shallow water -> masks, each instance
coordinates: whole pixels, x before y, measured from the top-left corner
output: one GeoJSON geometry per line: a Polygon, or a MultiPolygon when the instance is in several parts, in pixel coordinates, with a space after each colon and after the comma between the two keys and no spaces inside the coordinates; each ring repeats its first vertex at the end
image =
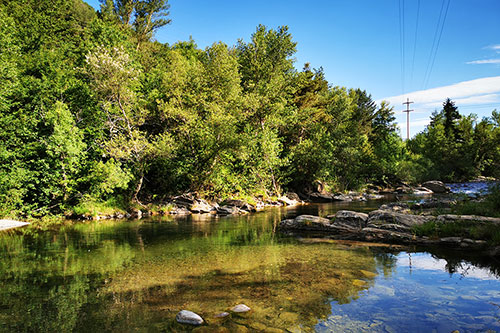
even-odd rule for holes
{"type": "Polygon", "coordinates": [[[187,331],[192,328],[175,323],[174,317],[179,310],[186,309],[199,313],[215,332],[287,330],[293,332],[367,331],[400,332],[406,331],[439,332],[500,330],[500,293],[499,264],[490,258],[473,258],[464,253],[450,253],[438,248],[432,253],[375,244],[287,238],[274,231],[283,218],[305,213],[327,216],[339,209],[370,210],[377,208],[382,202],[372,201],[364,203],[318,204],[287,209],[277,208],[246,216],[217,218],[203,215],[174,219],[169,218],[127,221],[105,221],[81,222],[43,233],[13,231],[0,233],[0,331],[100,332],[157,331],[187,331]],[[249,314],[216,319],[215,315],[242,302],[253,309],[249,314]]]}

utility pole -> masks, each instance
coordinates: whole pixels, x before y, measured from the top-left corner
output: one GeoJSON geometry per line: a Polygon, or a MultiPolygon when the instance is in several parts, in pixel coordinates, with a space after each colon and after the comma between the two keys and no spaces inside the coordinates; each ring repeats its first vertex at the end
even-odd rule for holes
{"type": "Polygon", "coordinates": [[[409,122],[409,116],[410,112],[414,111],[415,110],[410,110],[409,107],[410,104],[414,103],[413,101],[411,102],[410,103],[409,98],[407,98],[407,101],[401,104],[408,106],[407,107],[407,109],[402,111],[407,113],[407,139],[408,141],[410,137],[409,122]]]}

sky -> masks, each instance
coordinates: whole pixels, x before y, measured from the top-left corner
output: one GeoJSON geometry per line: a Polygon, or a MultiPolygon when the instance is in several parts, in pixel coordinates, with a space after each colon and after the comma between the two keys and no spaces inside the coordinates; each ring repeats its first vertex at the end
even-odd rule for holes
{"type": "MultiPolygon", "coordinates": [[[[160,29],[154,37],[160,42],[172,44],[178,41],[188,40],[191,36],[201,49],[220,41],[234,46],[239,38],[248,41],[258,25],[263,24],[269,28],[286,25],[297,43],[296,67],[299,71],[307,61],[314,68],[323,67],[327,79],[331,85],[365,89],[378,104],[383,100],[389,101],[394,108],[402,136],[406,138],[406,114],[401,111],[406,107],[401,104],[409,98],[414,103],[409,106],[416,111],[410,113],[410,136],[415,135],[429,123],[429,117],[434,110],[441,110],[444,99],[452,98],[462,115],[474,113],[480,118],[491,115],[493,109],[500,110],[500,0],[311,0],[307,1],[285,0],[255,0],[251,1],[229,0],[169,0],[171,24],[160,29]]],[[[94,8],[99,9],[98,0],[87,0],[94,8]]]]}

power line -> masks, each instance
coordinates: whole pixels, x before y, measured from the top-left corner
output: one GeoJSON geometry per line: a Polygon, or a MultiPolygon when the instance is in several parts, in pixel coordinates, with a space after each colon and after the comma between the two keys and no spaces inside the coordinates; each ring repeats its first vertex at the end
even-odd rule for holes
{"type": "Polygon", "coordinates": [[[417,41],[417,36],[419,19],[420,5],[420,0],[418,0],[417,3],[416,25],[415,29],[414,42],[413,53],[411,70],[410,81],[410,85],[414,84],[413,83],[413,79],[414,67],[416,51],[417,41]]]}
{"type": "Polygon", "coordinates": [[[447,0],[442,0],[442,4],[436,28],[434,35],[433,42],[431,48],[431,49],[427,63],[426,69],[424,73],[424,79],[422,83],[422,86],[424,86],[426,81],[428,71],[430,67],[430,62],[431,64],[433,54],[437,39],[437,37],[442,16],[445,2],[447,0]]]}
{"type": "Polygon", "coordinates": [[[448,11],[451,0],[448,0],[447,6],[445,12],[440,32],[435,51],[430,69],[428,74],[427,81],[425,84],[424,89],[428,84],[433,68],[436,57],[438,50],[440,42],[444,27],[448,11]]]}
{"type": "Polygon", "coordinates": [[[403,7],[401,4],[401,0],[398,1],[399,5],[399,22],[400,44],[400,53],[401,61],[400,59],[401,67],[401,81],[402,95],[406,94],[405,93],[404,84],[404,53],[404,0],[403,1],[403,7]]]}

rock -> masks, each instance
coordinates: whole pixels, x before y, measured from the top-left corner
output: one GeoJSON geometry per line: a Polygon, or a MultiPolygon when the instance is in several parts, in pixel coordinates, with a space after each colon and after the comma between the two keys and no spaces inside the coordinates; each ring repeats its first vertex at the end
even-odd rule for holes
{"type": "Polygon", "coordinates": [[[141,219],[143,214],[142,215],[142,211],[138,209],[134,208],[133,208],[129,214],[130,214],[130,218],[139,219],[141,219]]]}
{"type": "Polygon", "coordinates": [[[328,230],[331,223],[330,219],[322,218],[317,216],[307,215],[301,215],[293,219],[289,219],[281,221],[279,227],[285,229],[289,229],[310,230],[328,230]]]}
{"type": "Polygon", "coordinates": [[[313,202],[321,203],[332,202],[333,200],[333,195],[331,194],[325,194],[314,192],[316,193],[311,193],[307,198],[313,202]]]}
{"type": "Polygon", "coordinates": [[[379,194],[373,193],[365,193],[364,195],[364,199],[365,198],[369,200],[376,200],[384,198],[384,196],[379,194]]]}
{"type": "Polygon", "coordinates": [[[196,213],[210,213],[210,212],[215,210],[215,208],[206,201],[199,199],[201,200],[196,200],[189,208],[191,212],[196,213]]]}
{"type": "Polygon", "coordinates": [[[455,205],[456,205],[457,201],[455,199],[447,198],[431,198],[433,199],[426,200],[422,202],[416,203],[413,206],[414,209],[424,209],[443,208],[449,208],[455,205]]]}
{"type": "Polygon", "coordinates": [[[474,215],[463,215],[443,214],[445,215],[440,215],[436,218],[436,222],[441,223],[465,222],[480,223],[496,224],[500,224],[500,218],[487,217],[474,215]]]}
{"type": "Polygon", "coordinates": [[[429,189],[435,193],[446,193],[450,192],[450,188],[446,186],[443,182],[435,180],[431,180],[433,181],[428,181],[422,184],[422,186],[428,189],[429,189]]]}
{"type": "Polygon", "coordinates": [[[249,327],[256,330],[260,332],[264,331],[267,327],[267,326],[262,323],[258,322],[253,322],[249,324],[249,327]]]}
{"type": "Polygon", "coordinates": [[[299,202],[299,201],[292,199],[289,198],[285,196],[283,196],[278,198],[278,202],[279,202],[286,206],[294,206],[298,204],[299,202]]]}
{"type": "Polygon", "coordinates": [[[196,201],[194,195],[190,193],[188,193],[173,198],[173,203],[174,203],[178,206],[188,208],[192,206],[195,202],[196,201]]]}
{"type": "Polygon", "coordinates": [[[378,274],[373,272],[364,270],[360,270],[360,273],[366,278],[372,279],[376,277],[378,274]]]}
{"type": "Polygon", "coordinates": [[[0,219],[0,230],[4,230],[21,227],[24,226],[28,225],[31,223],[18,221],[5,219],[0,219]]]}
{"type": "Polygon", "coordinates": [[[431,190],[425,187],[417,187],[413,189],[413,193],[411,194],[419,196],[432,195],[434,192],[431,190]]]}
{"type": "Polygon", "coordinates": [[[440,242],[442,243],[449,244],[460,244],[461,242],[461,238],[459,237],[443,237],[445,238],[440,238],[440,242]]]}
{"type": "Polygon", "coordinates": [[[226,317],[230,315],[228,312],[222,312],[217,314],[213,317],[218,318],[222,318],[226,317]]]}
{"type": "Polygon", "coordinates": [[[393,202],[392,203],[381,205],[379,208],[379,210],[386,210],[395,212],[406,213],[410,213],[410,209],[407,203],[393,202]]]}
{"type": "Polygon", "coordinates": [[[237,207],[233,206],[225,205],[217,208],[216,212],[220,215],[229,215],[238,214],[240,211],[237,207]]]}
{"type": "Polygon", "coordinates": [[[334,221],[332,223],[341,225],[359,230],[365,227],[368,220],[368,214],[358,212],[343,210],[339,210],[335,215],[334,221]]]}
{"type": "Polygon", "coordinates": [[[239,304],[235,306],[230,310],[233,312],[238,313],[242,313],[247,312],[251,310],[252,309],[244,304],[239,304]]]}
{"type": "Polygon", "coordinates": [[[188,215],[193,214],[187,208],[183,207],[177,207],[175,208],[169,212],[169,214],[176,215],[188,215]]]}
{"type": "Polygon", "coordinates": [[[395,192],[401,194],[409,194],[413,193],[413,191],[411,187],[404,185],[396,188],[395,192]]]}
{"type": "Polygon", "coordinates": [[[353,200],[353,198],[352,196],[340,193],[333,196],[333,198],[334,201],[342,201],[349,202],[353,200]]]}
{"type": "Polygon", "coordinates": [[[371,241],[394,242],[400,242],[407,243],[414,242],[416,239],[412,234],[399,232],[377,228],[367,227],[362,229],[363,238],[367,241],[371,241]]]}
{"type": "Polygon", "coordinates": [[[227,200],[229,201],[225,201],[224,204],[226,206],[233,206],[239,209],[239,210],[243,210],[249,212],[255,212],[256,210],[256,208],[252,205],[244,201],[240,200],[227,200]]]}
{"type": "Polygon", "coordinates": [[[301,200],[298,194],[293,192],[288,192],[284,195],[291,200],[296,200],[294,201],[300,202],[301,200]]]}
{"type": "Polygon", "coordinates": [[[230,331],[226,327],[220,326],[199,326],[195,328],[190,332],[197,333],[229,333],[230,331]]]}
{"type": "Polygon", "coordinates": [[[410,227],[423,224],[434,219],[434,217],[408,214],[406,214],[385,210],[376,210],[369,213],[369,218],[366,226],[373,227],[377,227],[383,224],[395,224],[410,227]]]}
{"type": "Polygon", "coordinates": [[[200,325],[203,324],[204,320],[197,314],[193,312],[186,310],[181,310],[176,316],[177,323],[178,322],[184,324],[196,325],[200,325]]]}

